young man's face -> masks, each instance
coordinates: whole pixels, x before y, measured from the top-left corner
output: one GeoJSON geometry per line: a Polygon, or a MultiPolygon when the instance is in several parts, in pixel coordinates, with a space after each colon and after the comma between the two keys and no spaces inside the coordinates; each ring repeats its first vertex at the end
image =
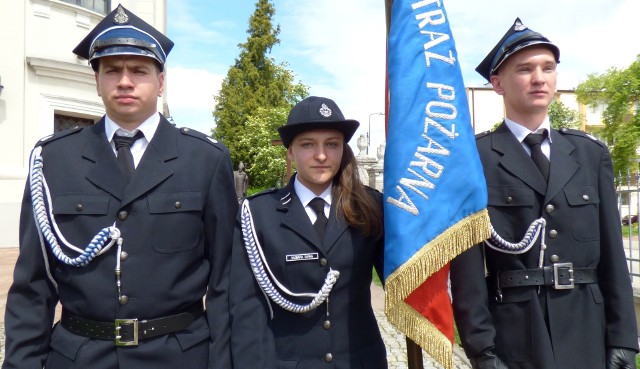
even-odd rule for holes
{"type": "Polygon", "coordinates": [[[288,158],[295,163],[298,180],[305,186],[318,195],[328,188],[340,167],[344,148],[344,135],[341,131],[333,129],[318,129],[299,133],[293,140],[289,146],[287,152],[288,158]]]}
{"type": "Polygon", "coordinates": [[[544,46],[532,46],[519,51],[507,59],[500,67],[496,75],[491,76],[491,83],[498,94],[503,95],[507,114],[509,118],[519,122],[524,118],[534,115],[546,114],[549,105],[553,99],[556,91],[557,65],[553,52],[544,46]]]}
{"type": "Polygon", "coordinates": [[[162,95],[164,87],[164,73],[160,72],[153,59],[141,56],[107,56],[99,59],[99,68],[95,75],[98,95],[102,97],[107,115],[122,127],[130,130],[135,128],[157,111],[157,98],[162,95]]]}

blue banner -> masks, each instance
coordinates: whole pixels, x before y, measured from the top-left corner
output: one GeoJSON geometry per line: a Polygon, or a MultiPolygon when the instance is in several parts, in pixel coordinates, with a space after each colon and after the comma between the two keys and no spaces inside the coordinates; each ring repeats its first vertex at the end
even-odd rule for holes
{"type": "MultiPolygon", "coordinates": [[[[450,260],[473,245],[489,237],[490,227],[487,211],[487,190],[470,120],[469,107],[453,38],[442,0],[394,0],[388,40],[389,119],[384,174],[385,226],[385,267],[386,311],[390,321],[404,333],[429,352],[446,367],[446,347],[448,340],[430,337],[450,324],[441,322],[434,325],[427,309],[443,305],[425,303],[417,304],[411,302],[429,299],[435,289],[429,285],[428,278],[448,265],[450,260]],[[422,287],[425,293],[414,293],[422,287]]],[[[446,271],[443,278],[436,279],[446,294],[446,271]]],[[[447,294],[443,300],[449,305],[446,316],[450,315],[450,302],[447,294]]],[[[445,337],[452,337],[453,325],[451,316],[451,334],[444,332],[445,337]]],[[[442,294],[433,301],[443,301],[442,294]]]]}

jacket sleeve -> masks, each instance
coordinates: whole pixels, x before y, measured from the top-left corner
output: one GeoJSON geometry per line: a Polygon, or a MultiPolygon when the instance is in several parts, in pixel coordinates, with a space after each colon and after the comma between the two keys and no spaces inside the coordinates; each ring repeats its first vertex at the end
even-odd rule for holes
{"type": "Polygon", "coordinates": [[[270,313],[267,298],[259,286],[253,274],[245,248],[239,219],[235,227],[232,257],[230,296],[231,326],[231,343],[234,368],[276,369],[276,358],[275,341],[270,326],[270,313]]]}
{"type": "Polygon", "coordinates": [[[606,319],[606,347],[620,347],[638,351],[637,327],[633,303],[633,294],[622,241],[620,217],[617,208],[617,202],[614,183],[611,158],[607,150],[603,149],[600,166],[599,180],[601,249],[601,257],[598,265],[599,285],[604,298],[606,319]]]}
{"type": "Polygon", "coordinates": [[[224,154],[214,167],[204,219],[205,249],[211,266],[210,277],[206,298],[207,316],[211,333],[208,369],[226,369],[231,368],[231,354],[229,342],[230,331],[228,298],[230,259],[233,231],[233,220],[237,211],[237,200],[234,187],[232,169],[228,151],[224,150],[224,154]]]}
{"type": "Polygon", "coordinates": [[[27,183],[23,197],[20,219],[19,240],[19,256],[14,270],[13,281],[8,293],[5,315],[6,343],[5,358],[2,369],[42,369],[47,358],[54,314],[58,299],[56,288],[48,276],[48,269],[51,261],[41,246],[40,239],[33,216],[30,191],[27,183]]]}
{"type": "Polygon", "coordinates": [[[463,347],[468,357],[474,357],[486,350],[494,347],[495,331],[488,305],[488,293],[485,278],[485,273],[483,249],[483,244],[477,244],[457,257],[451,262],[450,272],[452,299],[455,322],[459,332],[463,347]]]}

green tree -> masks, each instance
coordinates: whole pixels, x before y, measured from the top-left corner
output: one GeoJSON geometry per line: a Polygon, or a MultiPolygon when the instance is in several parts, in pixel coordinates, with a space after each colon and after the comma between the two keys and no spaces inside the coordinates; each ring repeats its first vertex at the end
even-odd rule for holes
{"type": "Polygon", "coordinates": [[[571,128],[578,129],[581,127],[581,123],[580,118],[578,112],[567,107],[557,98],[552,101],[549,107],[548,113],[550,122],[552,128],[558,129],[563,128],[571,128]]]}
{"type": "Polygon", "coordinates": [[[245,128],[247,130],[238,143],[238,145],[242,150],[246,150],[252,159],[251,165],[247,170],[250,180],[250,186],[253,188],[267,188],[277,186],[281,184],[285,174],[286,166],[286,150],[283,145],[274,144],[274,141],[279,139],[277,128],[285,124],[289,112],[289,108],[280,107],[276,108],[258,108],[254,115],[248,117],[245,128]]]}
{"type": "Polygon", "coordinates": [[[287,64],[277,64],[269,55],[273,46],[279,43],[278,35],[281,27],[273,25],[272,20],[275,13],[275,8],[269,0],[257,0],[256,8],[249,20],[247,41],[238,45],[240,49],[240,53],[234,64],[229,70],[218,94],[215,98],[216,104],[213,114],[216,125],[213,131],[213,137],[221,141],[230,149],[232,160],[236,163],[242,161],[253,167],[254,158],[249,154],[248,147],[238,145],[247,133],[246,124],[250,116],[260,108],[276,108],[283,107],[289,109],[308,94],[308,87],[300,83],[294,84],[294,74],[286,68],[287,64]]]}
{"type": "Polygon", "coordinates": [[[611,150],[614,167],[614,171],[624,173],[630,170],[635,170],[636,165],[637,149],[640,143],[640,54],[633,63],[626,69],[620,69],[612,68],[602,74],[595,74],[589,75],[586,81],[578,85],[576,92],[579,102],[592,107],[604,106],[603,120],[604,126],[602,134],[607,143],[611,145],[611,150]]]}

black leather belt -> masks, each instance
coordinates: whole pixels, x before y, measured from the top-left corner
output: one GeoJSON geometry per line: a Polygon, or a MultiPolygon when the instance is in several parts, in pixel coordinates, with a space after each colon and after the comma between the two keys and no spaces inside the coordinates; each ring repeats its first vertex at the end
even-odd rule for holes
{"type": "Polygon", "coordinates": [[[114,341],[117,346],[133,346],[138,345],[138,340],[159,336],[186,329],[192,322],[203,314],[203,307],[202,303],[196,303],[184,312],[160,318],[148,320],[128,319],[117,319],[114,321],[95,321],[83,318],[75,315],[63,308],[61,318],[61,325],[69,331],[75,334],[95,339],[103,340],[114,341]]]}
{"type": "Polygon", "coordinates": [[[505,288],[529,286],[550,286],[556,289],[573,289],[575,284],[589,284],[598,282],[597,268],[574,268],[572,263],[556,263],[550,266],[546,266],[542,268],[510,271],[502,271],[497,273],[497,290],[505,288]]]}

